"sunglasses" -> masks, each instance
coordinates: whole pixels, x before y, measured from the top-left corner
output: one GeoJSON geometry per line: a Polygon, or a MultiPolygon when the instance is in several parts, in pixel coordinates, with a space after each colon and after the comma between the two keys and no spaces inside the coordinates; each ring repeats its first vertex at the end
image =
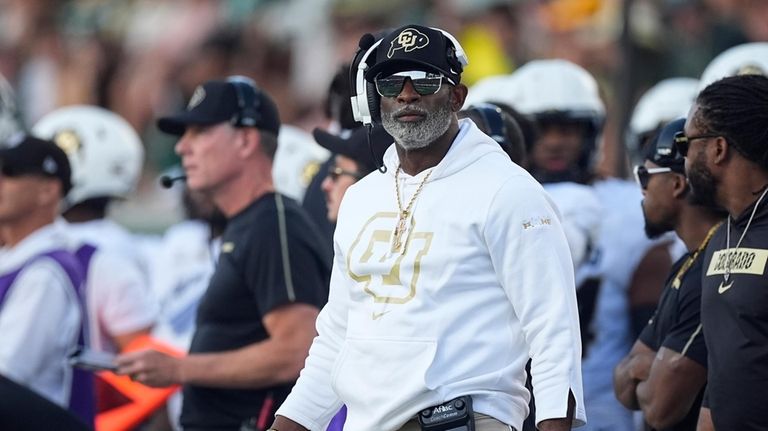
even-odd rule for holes
{"type": "Polygon", "coordinates": [[[687,157],[687,155],[691,142],[698,139],[708,139],[718,137],[722,135],[714,134],[709,134],[687,137],[683,131],[679,131],[674,136],[674,143],[677,150],[679,154],[683,157],[687,157]]]}
{"type": "Polygon", "coordinates": [[[331,167],[328,171],[328,177],[334,182],[336,182],[340,176],[346,175],[351,177],[355,179],[355,180],[359,180],[363,178],[363,176],[361,173],[344,170],[338,167],[331,167]]]}
{"type": "Polygon", "coordinates": [[[424,96],[435,94],[440,90],[443,79],[447,80],[449,83],[454,84],[451,80],[438,73],[433,73],[421,71],[409,71],[398,73],[384,77],[378,75],[374,80],[377,91],[381,96],[390,98],[398,96],[401,92],[407,79],[410,79],[414,89],[419,95],[424,96]]]}
{"type": "Polygon", "coordinates": [[[667,167],[651,168],[649,169],[642,165],[636,165],[634,168],[634,174],[636,182],[640,185],[641,189],[646,190],[651,176],[651,175],[665,173],[674,172],[671,168],[667,167]]]}

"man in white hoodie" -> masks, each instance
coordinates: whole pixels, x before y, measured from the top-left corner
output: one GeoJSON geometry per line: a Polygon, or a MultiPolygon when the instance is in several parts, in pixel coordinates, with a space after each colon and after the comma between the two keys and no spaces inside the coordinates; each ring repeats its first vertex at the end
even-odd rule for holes
{"type": "Polygon", "coordinates": [[[296,387],[278,411],[272,430],[319,430],[344,403],[349,408],[345,430],[429,430],[441,417],[452,416],[454,426],[467,426],[472,419],[477,431],[521,429],[531,397],[525,387],[525,365],[530,357],[539,430],[563,430],[585,423],[580,372],[580,341],[572,261],[557,211],[539,184],[525,170],[512,163],[497,143],[468,120],[456,119],[468,91],[459,78],[467,59],[457,41],[444,31],[410,24],[392,32],[376,44],[373,37],[364,36],[352,70],[358,76],[353,107],[363,120],[381,123],[396,142],[383,156],[387,172],[374,171],[348,189],[341,206],[334,241],[335,256],[329,300],[317,319],[318,333],[296,387]]]}

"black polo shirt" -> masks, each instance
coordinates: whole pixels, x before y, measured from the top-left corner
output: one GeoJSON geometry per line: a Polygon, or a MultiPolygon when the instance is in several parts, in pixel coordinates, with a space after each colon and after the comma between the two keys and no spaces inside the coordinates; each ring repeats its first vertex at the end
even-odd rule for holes
{"type": "MultiPolygon", "coordinates": [[[[222,238],[221,251],[215,272],[197,310],[196,329],[189,353],[221,352],[236,349],[265,340],[269,337],[261,319],[277,307],[291,303],[307,303],[321,308],[327,301],[332,258],[316,227],[297,203],[290,199],[276,194],[267,194],[230,219],[222,238]]],[[[266,416],[271,420],[276,410],[290,392],[292,383],[256,390],[215,388],[187,385],[183,388],[184,399],[181,418],[182,426],[192,429],[237,429],[245,419],[266,416]]]]}
{"type": "Polygon", "coordinates": [[[748,208],[735,220],[731,220],[730,244],[733,260],[731,273],[727,283],[723,280],[728,257],[726,242],[726,222],[720,227],[710,242],[705,256],[702,298],[702,318],[705,338],[709,350],[708,365],[708,402],[716,430],[768,430],[768,279],[766,275],[766,261],[768,257],[768,200],[763,199],[738,250],[736,245],[745,229],[755,204],[748,208]]]}
{"type": "MultiPolygon", "coordinates": [[[[704,254],[700,253],[680,279],[679,283],[675,281],[678,273],[688,259],[691,254],[686,254],[673,265],[671,273],[666,282],[664,290],[655,314],[641,333],[639,339],[651,349],[657,351],[662,347],[675,351],[707,368],[707,349],[702,331],[700,314],[701,308],[701,282],[704,254]]],[[[690,411],[682,421],[663,431],[695,431],[703,393],[702,389],[690,411]]]]}

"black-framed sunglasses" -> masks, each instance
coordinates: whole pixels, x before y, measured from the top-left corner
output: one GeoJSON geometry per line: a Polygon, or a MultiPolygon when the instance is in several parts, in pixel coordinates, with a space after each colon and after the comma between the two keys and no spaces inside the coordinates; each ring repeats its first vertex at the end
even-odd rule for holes
{"type": "Polygon", "coordinates": [[[374,80],[377,91],[382,97],[397,97],[401,92],[407,79],[411,80],[413,88],[419,95],[426,96],[434,94],[440,90],[443,79],[447,80],[449,83],[453,84],[449,79],[438,73],[433,73],[422,71],[406,71],[383,77],[378,75],[374,80]]]}
{"type": "Polygon", "coordinates": [[[352,177],[357,181],[363,178],[364,175],[358,172],[354,172],[345,170],[338,167],[333,166],[328,169],[328,177],[334,182],[336,182],[340,176],[346,175],[352,177]]]}
{"type": "Polygon", "coordinates": [[[634,168],[634,176],[636,181],[643,190],[647,189],[647,188],[651,175],[665,173],[674,172],[671,168],[667,167],[651,168],[649,169],[642,165],[636,165],[634,168]]]}
{"type": "Polygon", "coordinates": [[[698,139],[707,139],[714,138],[722,136],[717,134],[707,134],[696,136],[686,136],[684,132],[680,131],[674,135],[674,143],[677,150],[679,154],[683,157],[687,157],[687,155],[691,142],[698,139]]]}

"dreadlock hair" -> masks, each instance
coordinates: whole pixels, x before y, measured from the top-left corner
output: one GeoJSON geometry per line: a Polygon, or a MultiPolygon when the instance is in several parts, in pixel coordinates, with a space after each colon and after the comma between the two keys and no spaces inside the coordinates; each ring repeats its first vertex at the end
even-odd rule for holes
{"type": "Polygon", "coordinates": [[[718,134],[724,136],[737,152],[747,159],[755,163],[764,170],[768,170],[768,77],[761,75],[739,75],[721,79],[706,87],[697,97],[698,110],[693,119],[695,125],[705,133],[718,134]]]}

